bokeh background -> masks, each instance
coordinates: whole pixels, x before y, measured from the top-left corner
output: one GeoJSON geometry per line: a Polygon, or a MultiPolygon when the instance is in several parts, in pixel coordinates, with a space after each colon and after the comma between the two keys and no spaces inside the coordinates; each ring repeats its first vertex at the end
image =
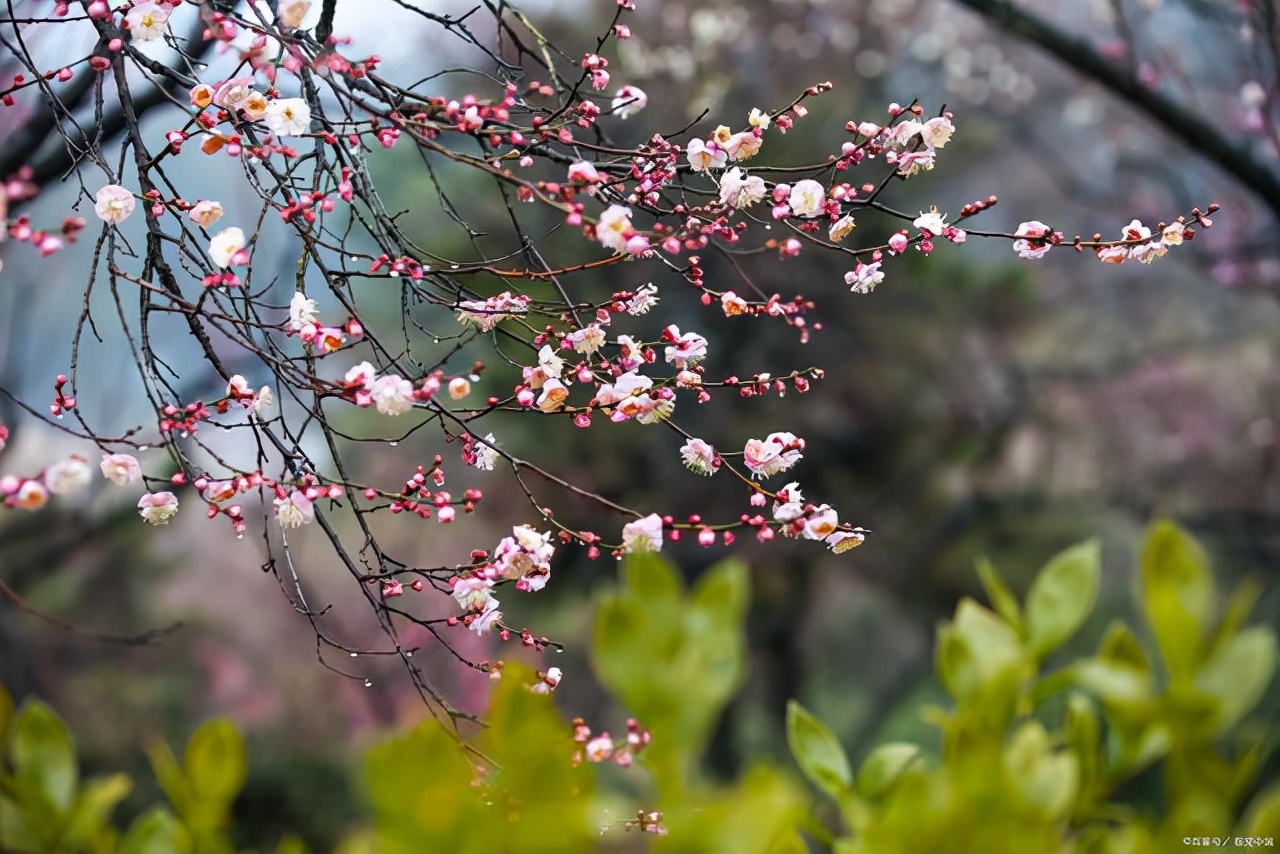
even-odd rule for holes
{"type": "MultiPolygon", "coordinates": [[[[1060,247],[1039,263],[1018,261],[1006,242],[978,240],[888,262],[888,280],[869,297],[847,293],[840,260],[810,251],[794,262],[752,260],[752,278],[767,293],[806,294],[824,327],[802,346],[784,325],[743,327],[700,306],[692,290],[673,288],[654,315],[711,339],[710,375],[823,366],[827,376],[805,397],[729,399],[681,415],[694,435],[745,438],[787,428],[809,443],[795,475],[807,494],[874,532],[861,550],[837,557],[808,543],[736,544],[754,572],[750,680],[717,729],[708,772],[731,776],[756,757],[785,759],[784,702],[796,696],[834,728],[855,761],[886,736],[935,743],[918,709],[943,697],[931,663],[935,625],[978,588],[973,560],[985,554],[1018,591],[1053,552],[1093,535],[1102,538],[1107,574],[1098,611],[1068,654],[1092,648],[1109,620],[1132,615],[1131,570],[1139,534],[1154,517],[1172,517],[1203,541],[1226,583],[1254,574],[1268,586],[1258,615],[1280,625],[1280,457],[1280,249],[1276,200],[1106,86],[968,6],[941,0],[643,0],[611,62],[614,82],[644,87],[650,107],[627,122],[606,120],[615,139],[632,144],[706,114],[694,131],[742,125],[751,107],[777,108],[819,80],[836,84],[781,141],[773,136],[761,156],[772,163],[812,162],[840,144],[846,120],[882,120],[889,101],[951,109],[958,131],[933,172],[894,188],[889,200],[900,211],[949,210],[996,193],[1001,202],[973,226],[1007,231],[1038,218],[1069,234],[1114,236],[1133,217],[1150,224],[1215,200],[1223,206],[1212,229],[1152,265],[1109,267],[1060,247]]],[[[77,502],[0,517],[0,577],[34,605],[88,631],[127,634],[182,623],[154,644],[122,648],[34,620],[0,597],[0,679],[16,694],[46,696],[69,720],[91,767],[142,769],[141,745],[158,735],[180,743],[202,718],[227,713],[247,730],[252,747],[250,783],[236,810],[247,844],[296,828],[322,850],[361,813],[349,772],[359,747],[425,712],[393,663],[363,659],[342,663],[350,679],[319,665],[311,626],[289,606],[252,537],[238,543],[194,513],[155,533],[106,488],[77,502]]],[[[1046,0],[1022,5],[1187,110],[1230,144],[1277,174],[1277,15],[1270,2],[1046,0]]],[[[742,505],[739,488],[685,474],[670,443],[640,426],[535,432],[520,418],[503,439],[512,452],[554,462],[558,474],[631,506],[681,514],[742,505]]],[[[72,251],[42,263],[9,250],[0,287],[0,385],[38,403],[65,362],[86,259],[72,251]]],[[[615,580],[616,565],[565,550],[544,593],[505,602],[508,617],[567,643],[557,700],[566,713],[605,723],[626,716],[592,682],[586,656],[592,591],[615,580]]],[[[368,20],[357,3],[339,2],[338,29],[387,59],[387,73],[417,76],[482,57],[437,33],[368,20]]],[[[530,520],[524,496],[495,478],[481,512],[456,527],[393,531],[397,547],[446,563],[530,520]]],[[[376,627],[321,543],[293,543],[312,604],[332,606],[330,627],[356,644],[376,640],[376,627]]],[[[438,253],[463,257],[426,178],[407,155],[384,163],[388,208],[408,208],[438,253]]],[[[107,340],[79,397],[107,432],[148,419],[130,407],[130,355],[107,340]]],[[[543,33],[574,55],[588,49],[613,15],[613,2],[524,3],[543,33]]],[[[0,471],[22,471],[82,447],[0,399],[0,418],[16,432],[0,471]]],[[[422,446],[364,445],[351,465],[392,482],[427,452],[422,446]]],[[[443,687],[478,707],[487,683],[439,664],[431,670],[443,687]]],[[[682,544],[669,550],[691,578],[726,551],[682,544]]],[[[704,251],[708,280],[732,288],[738,275],[728,257],[704,251]]],[[[75,192],[54,187],[29,213],[59,219],[75,192]]],[[[878,242],[899,223],[865,217],[851,241],[878,242]]],[[[607,531],[614,524],[568,502],[560,514],[607,531]]],[[[477,199],[470,215],[500,231],[504,212],[477,199]]],[[[1275,687],[1263,705],[1274,733],[1280,696],[1275,687]]],[[[594,285],[602,294],[631,284],[604,275],[594,285]]],[[[254,261],[290,268],[289,249],[254,261]]],[[[190,175],[195,186],[217,187],[221,175],[190,175]]],[[[468,637],[469,652],[503,654],[468,637]]],[[[467,198],[466,175],[449,188],[467,198]]],[[[133,803],[154,800],[143,784],[133,803]]]]}

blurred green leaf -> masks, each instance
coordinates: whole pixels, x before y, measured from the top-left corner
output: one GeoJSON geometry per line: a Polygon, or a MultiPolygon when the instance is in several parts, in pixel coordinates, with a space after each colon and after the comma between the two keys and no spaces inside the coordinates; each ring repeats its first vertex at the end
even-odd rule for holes
{"type": "Polygon", "coordinates": [[[6,745],[10,726],[14,715],[14,704],[11,696],[2,684],[0,687],[0,750],[4,750],[6,745]]]}
{"type": "Polygon", "coordinates": [[[184,764],[192,798],[201,805],[224,809],[230,806],[242,787],[247,775],[247,763],[243,742],[234,725],[226,719],[215,719],[202,724],[191,737],[184,754],[184,764]]]}
{"type": "Polygon", "coordinates": [[[1021,644],[1014,630],[992,612],[967,597],[958,604],[954,620],[940,628],[936,660],[940,678],[961,709],[982,703],[989,705],[991,713],[998,717],[1011,710],[1017,696],[1019,674],[1026,664],[1021,644]]]}
{"type": "Polygon", "coordinates": [[[1063,818],[1074,801],[1079,785],[1079,767],[1073,753],[1052,751],[1049,734],[1038,721],[1027,721],[1016,731],[1005,753],[1005,764],[1016,783],[1016,787],[1023,801],[1043,811],[1046,817],[1053,819],[1063,818]]]}
{"type": "Polygon", "coordinates": [[[1276,667],[1277,647],[1275,634],[1268,627],[1256,626],[1240,632],[1203,665],[1196,676],[1196,687],[1219,701],[1218,731],[1225,731],[1233,726],[1258,703],[1272,679],[1276,667]]]}
{"type": "Polygon", "coordinates": [[[16,778],[34,783],[63,814],[70,809],[76,788],[78,771],[72,738],[66,726],[53,710],[39,701],[29,700],[19,712],[15,721],[10,747],[16,778]]]}
{"type": "Polygon", "coordinates": [[[146,751],[154,774],[163,791],[179,816],[185,817],[191,813],[194,799],[189,782],[172,750],[162,741],[157,741],[148,747],[146,751]]]}
{"type": "Polygon", "coordinates": [[[921,762],[920,749],[914,744],[896,742],[878,745],[865,759],[857,776],[857,787],[859,794],[870,800],[877,800],[886,794],[903,773],[921,762]]]}
{"type": "Polygon", "coordinates": [[[1240,834],[1245,836],[1269,838],[1276,840],[1280,839],[1280,784],[1275,784],[1255,795],[1242,821],[1240,834]]]}
{"type": "Polygon", "coordinates": [[[80,789],[71,812],[63,838],[68,845],[74,847],[88,846],[90,841],[101,836],[107,828],[111,812],[132,791],[132,782],[126,774],[115,774],[107,777],[89,780],[80,789]]]}
{"type": "Polygon", "coordinates": [[[275,854],[310,854],[310,849],[301,838],[293,834],[289,834],[282,838],[277,847],[275,854]]]}
{"type": "Polygon", "coordinates": [[[1066,550],[1053,558],[1038,574],[1027,595],[1025,621],[1028,640],[1033,655],[1039,659],[1058,647],[1076,632],[1092,610],[1095,603],[1101,574],[1100,545],[1092,540],[1066,550]]]}
{"type": "Polygon", "coordinates": [[[195,850],[189,836],[172,813],[164,807],[156,806],[136,818],[131,824],[120,845],[119,854],[190,854],[195,850]]]}
{"type": "Polygon", "coordinates": [[[1198,544],[1171,522],[1161,521],[1153,526],[1141,554],[1140,565],[1141,586],[1147,617],[1171,678],[1175,681],[1188,681],[1194,673],[1202,640],[1216,607],[1216,590],[1206,557],[1198,544]]]}
{"type": "Polygon", "coordinates": [[[1022,630],[1022,617],[1017,599],[1008,589],[989,560],[984,557],[977,560],[976,570],[985,591],[996,611],[1017,631],[1022,630]]]}
{"type": "Polygon", "coordinates": [[[787,706],[787,736],[792,756],[806,776],[819,788],[833,798],[837,798],[853,785],[853,776],[849,761],[841,745],[828,728],[796,701],[791,699],[787,706]]]}

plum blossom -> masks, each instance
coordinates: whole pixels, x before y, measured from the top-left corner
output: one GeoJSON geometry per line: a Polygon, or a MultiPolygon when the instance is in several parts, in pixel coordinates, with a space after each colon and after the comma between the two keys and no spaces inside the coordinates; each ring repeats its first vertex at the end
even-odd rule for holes
{"type": "Polygon", "coordinates": [[[747,301],[738,295],[733,290],[724,292],[721,296],[721,306],[726,316],[735,316],[743,314],[747,312],[749,307],[747,301]]]}
{"type": "Polygon", "coordinates": [[[690,438],[680,449],[681,459],[686,468],[699,475],[710,476],[716,473],[720,465],[720,458],[713,446],[698,438],[690,438]]]}
{"type": "Polygon", "coordinates": [[[277,15],[281,26],[291,29],[299,28],[312,5],[311,0],[286,0],[279,5],[277,15]]]}
{"type": "Polygon", "coordinates": [[[928,213],[922,212],[913,222],[913,226],[921,231],[927,231],[933,236],[938,236],[942,235],[946,227],[945,218],[945,214],[939,212],[935,209],[931,209],[928,213]]]}
{"type": "Polygon", "coordinates": [[[315,513],[313,503],[302,491],[294,489],[286,497],[274,499],[275,513],[276,519],[282,528],[296,528],[312,523],[315,513]]]}
{"type": "Polygon", "coordinates": [[[199,200],[188,213],[188,217],[196,224],[206,229],[216,223],[224,214],[223,207],[218,201],[206,200],[199,200]]]}
{"type": "Polygon", "coordinates": [[[584,744],[584,755],[590,763],[597,763],[606,761],[613,755],[613,742],[608,733],[603,733],[584,744]]]}
{"type": "Polygon", "coordinates": [[[923,123],[919,132],[926,145],[931,149],[942,149],[950,141],[955,129],[948,115],[933,118],[923,123]]]}
{"type": "Polygon", "coordinates": [[[490,432],[481,440],[476,441],[473,448],[474,460],[471,464],[477,469],[485,471],[492,471],[498,458],[498,453],[496,449],[494,434],[490,432]]]}
{"type": "Polygon", "coordinates": [[[810,179],[803,179],[794,184],[786,201],[794,215],[806,218],[811,218],[821,213],[823,209],[825,198],[825,190],[820,182],[810,179]]]}
{"type": "Polygon", "coordinates": [[[179,503],[177,498],[172,492],[164,491],[156,493],[147,493],[140,498],[137,507],[142,518],[151,525],[167,525],[179,510],[179,503]]]}
{"type": "Polygon", "coordinates": [[[824,540],[838,529],[839,522],[837,512],[826,504],[822,504],[813,510],[804,522],[804,528],[801,534],[803,538],[813,540],[824,540]]]}
{"type": "Polygon", "coordinates": [[[708,145],[705,141],[695,138],[688,143],[686,150],[686,155],[689,163],[693,170],[699,172],[705,171],[711,168],[719,168],[724,166],[727,160],[727,153],[714,143],[708,145]]]}
{"type": "Polygon", "coordinates": [[[551,377],[544,382],[541,393],[536,402],[537,407],[544,413],[549,413],[557,411],[563,407],[569,394],[567,387],[558,379],[551,377]]]}
{"type": "Polygon", "coordinates": [[[623,550],[628,553],[647,552],[656,552],[661,550],[663,542],[663,522],[662,517],[654,513],[641,519],[625,524],[622,530],[623,550]]]}
{"type": "Polygon", "coordinates": [[[647,94],[638,87],[631,85],[625,85],[617,93],[612,101],[611,106],[616,115],[625,120],[631,115],[640,111],[647,105],[647,94]]]}
{"type": "Polygon", "coordinates": [[[273,101],[266,107],[264,120],[271,132],[277,136],[298,136],[310,133],[311,117],[310,107],[303,98],[287,98],[273,101]]]}
{"type": "Polygon", "coordinates": [[[768,477],[786,470],[795,465],[803,456],[801,452],[805,445],[804,440],[800,439],[790,432],[776,432],[768,435],[764,440],[752,439],[747,442],[744,449],[744,459],[747,466],[757,478],[768,477]]]}
{"type": "Polygon", "coordinates": [[[122,186],[114,184],[108,184],[99,189],[95,195],[95,213],[103,221],[112,224],[117,224],[128,218],[136,208],[136,199],[130,191],[122,186]]]}
{"type": "Polygon", "coordinates": [[[846,214],[831,224],[828,231],[828,236],[831,241],[837,243],[843,241],[856,227],[856,223],[852,214],[846,214]]]}
{"type": "Polygon", "coordinates": [[[653,381],[648,377],[641,375],[633,370],[624,373],[617,377],[614,383],[601,383],[592,401],[592,405],[603,406],[616,404],[634,395],[642,394],[652,387],[653,381]]]}
{"type": "Polygon", "coordinates": [[[609,206],[600,216],[596,229],[596,236],[599,243],[606,247],[620,253],[626,251],[627,240],[635,233],[631,223],[632,212],[629,207],[614,204],[609,206]]]}
{"type": "Polygon", "coordinates": [[[771,121],[769,114],[753,107],[748,116],[748,124],[753,128],[757,128],[763,131],[769,128],[771,121]]]}
{"type": "Polygon", "coordinates": [[[78,493],[88,486],[91,481],[92,473],[87,460],[79,456],[73,456],[50,465],[45,471],[43,478],[44,483],[50,493],[56,495],[68,495],[78,493]]]}
{"type": "Polygon", "coordinates": [[[1051,237],[1052,229],[1044,223],[1037,221],[1028,221],[1020,224],[1014,235],[1020,239],[1013,241],[1012,248],[1020,258],[1028,260],[1039,259],[1049,252],[1051,245],[1048,241],[1032,243],[1030,239],[1041,239],[1051,237]]]}
{"type": "Polygon", "coordinates": [[[550,667],[539,681],[530,686],[530,691],[534,693],[545,694],[551,693],[558,685],[562,681],[563,673],[561,669],[557,667],[550,667]]]}
{"type": "Polygon", "coordinates": [[[237,257],[242,253],[246,246],[246,238],[244,233],[239,227],[231,227],[220,232],[211,239],[209,253],[211,259],[216,267],[223,268],[230,267],[233,263],[242,264],[247,262],[247,256],[242,259],[237,257]]]}
{"type": "Polygon", "coordinates": [[[844,279],[845,283],[850,286],[851,292],[862,294],[870,294],[884,279],[884,273],[880,270],[882,262],[876,261],[869,264],[858,262],[853,270],[846,272],[844,279]]]}
{"type": "Polygon", "coordinates": [[[665,358],[668,363],[673,363],[678,369],[684,369],[688,366],[700,362],[708,353],[708,343],[706,338],[696,333],[689,332],[682,335],[676,325],[670,325],[665,329],[665,334],[673,343],[665,348],[665,358]]]}
{"type": "Polygon", "coordinates": [[[517,588],[526,591],[537,591],[545,587],[550,574],[550,561],[554,554],[555,548],[551,541],[551,532],[538,532],[527,526],[514,526],[511,537],[503,538],[493,552],[493,565],[502,578],[517,580],[517,588]]]}
{"type": "Polygon", "coordinates": [[[475,576],[458,577],[454,582],[451,594],[461,608],[467,611],[480,612],[485,611],[490,602],[496,602],[490,591],[496,583],[492,580],[475,576]]]}
{"type": "Polygon", "coordinates": [[[563,359],[557,355],[551,345],[547,344],[540,349],[538,355],[538,364],[548,378],[559,378],[563,375],[565,363],[563,359]]]}
{"type": "Polygon", "coordinates": [[[491,598],[480,613],[470,616],[466,620],[467,627],[479,635],[483,635],[496,626],[502,625],[503,613],[498,609],[499,601],[495,598],[491,598]]]}
{"type": "Polygon", "coordinates": [[[238,110],[246,99],[254,92],[252,77],[239,77],[227,80],[220,84],[215,91],[212,100],[213,104],[228,110],[238,110]]]}
{"type": "Polygon", "coordinates": [[[463,300],[458,305],[458,321],[465,325],[473,325],[486,332],[491,330],[503,319],[528,313],[530,298],[525,295],[513,295],[508,291],[484,300],[463,300]]]}
{"type": "MultiPolygon", "coordinates": [[[[652,309],[659,302],[658,289],[651,283],[647,283],[636,291],[635,295],[626,302],[624,307],[627,314],[634,316],[642,316],[652,309]]],[[[620,344],[624,340],[620,336],[619,340],[620,344]]]]}
{"type": "Polygon", "coordinates": [[[48,501],[49,491],[44,484],[36,480],[25,480],[16,490],[11,499],[13,505],[21,509],[36,510],[44,506],[48,501]]]}
{"type": "Polygon", "coordinates": [[[1184,235],[1185,225],[1181,222],[1174,222],[1163,229],[1161,236],[1161,242],[1167,247],[1181,245],[1184,239],[1184,235]]]}
{"type": "Polygon", "coordinates": [[[411,381],[394,374],[388,374],[375,379],[368,388],[373,404],[381,414],[397,416],[414,407],[414,390],[411,381]]]}
{"type": "Polygon", "coordinates": [[[319,321],[319,314],[316,300],[307,297],[302,291],[295,291],[291,298],[289,310],[290,315],[289,328],[294,332],[300,331],[307,326],[313,326],[319,321]]]}
{"type": "Polygon", "coordinates": [[[764,199],[767,194],[767,188],[763,180],[758,176],[747,176],[740,167],[734,167],[729,169],[721,176],[719,202],[737,209],[744,209],[764,199]]]}
{"type": "Polygon", "coordinates": [[[599,324],[593,322],[585,327],[567,334],[566,339],[571,345],[575,352],[590,356],[597,352],[606,342],[605,332],[599,324]]]}
{"type": "Polygon", "coordinates": [[[121,486],[128,485],[141,481],[142,475],[140,463],[134,456],[121,453],[104,455],[100,464],[100,468],[104,477],[114,483],[121,486]]]}
{"type": "Polygon", "coordinates": [[[125,21],[134,40],[141,41],[148,41],[163,37],[170,12],[170,8],[149,0],[145,0],[134,4],[125,16],[125,21]]]}

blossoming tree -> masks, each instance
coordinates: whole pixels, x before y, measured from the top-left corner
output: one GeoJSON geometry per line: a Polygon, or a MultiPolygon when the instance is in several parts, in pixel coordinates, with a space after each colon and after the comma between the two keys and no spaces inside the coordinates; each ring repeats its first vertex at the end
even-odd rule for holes
{"type": "MultiPolygon", "coordinates": [[[[819,392],[820,366],[741,374],[706,367],[717,343],[693,329],[648,321],[659,299],[752,324],[786,324],[801,345],[823,330],[813,295],[764,292],[746,271],[734,282],[711,280],[702,260],[711,253],[758,263],[800,266],[811,252],[837,253],[848,267],[842,282],[814,284],[824,298],[865,298],[888,279],[902,256],[982,237],[1006,242],[1024,260],[1072,249],[1110,264],[1153,261],[1210,225],[1214,204],[1176,212],[1152,226],[1134,220],[1116,236],[1069,236],[1036,219],[1004,232],[981,225],[997,196],[986,194],[955,209],[899,210],[893,192],[946,166],[946,147],[964,123],[940,104],[891,103],[877,116],[851,116],[823,159],[804,163],[789,156],[786,135],[832,83],[798,82],[793,100],[646,134],[642,144],[619,143],[630,123],[674,124],[638,85],[610,76],[610,51],[630,36],[631,0],[618,0],[611,25],[594,43],[571,50],[551,44],[523,11],[501,3],[487,23],[392,2],[377,13],[440,44],[456,38],[485,57],[461,84],[394,69],[334,25],[337,2],[20,2],[0,14],[0,151],[18,163],[0,184],[4,271],[52,262],[73,243],[92,244],[92,259],[73,284],[81,292],[71,360],[49,370],[50,400],[16,402],[76,436],[83,449],[31,471],[5,471],[0,483],[5,508],[30,511],[83,488],[100,473],[136,503],[142,523],[167,525],[180,513],[201,513],[233,538],[258,538],[263,554],[235,559],[263,563],[315,631],[322,661],[372,651],[394,656],[436,715],[466,718],[415,661],[405,627],[426,631],[467,667],[498,678],[501,661],[463,654],[457,639],[468,631],[542,651],[555,641],[513,619],[500,601],[545,589],[559,553],[575,547],[594,559],[652,550],[686,537],[707,548],[730,546],[738,536],[799,538],[841,554],[865,542],[866,530],[783,476],[803,457],[806,442],[783,424],[765,435],[694,435],[681,413],[725,398],[819,392]],[[678,517],[665,506],[627,507],[558,473],[557,460],[526,458],[507,449],[513,432],[604,430],[634,420],[695,476],[734,480],[741,504],[678,517]],[[385,634],[385,645],[368,651],[339,636],[304,598],[307,572],[289,550],[298,537],[322,538],[385,634]],[[120,435],[99,429],[100,415],[80,405],[81,341],[97,337],[129,348],[138,370],[130,382],[149,417],[120,435]],[[498,543],[475,542],[467,560],[449,562],[431,550],[431,530],[482,512],[495,489],[522,495],[528,508],[498,543]],[[385,203],[386,190],[411,163],[435,191],[419,204],[449,217],[452,233],[426,233],[385,203]],[[391,482],[353,466],[362,444],[410,440],[437,448],[391,482]],[[62,176],[77,189],[59,220],[30,205],[62,176]],[[472,195],[502,212],[503,233],[483,234],[469,222],[472,195]],[[420,546],[407,553],[384,545],[390,526],[418,526],[420,546]],[[586,524],[562,522],[558,504],[585,499],[594,513],[586,524]],[[857,226],[874,220],[885,239],[858,240],[857,226]],[[279,252],[292,260],[287,277],[265,260],[279,252]],[[197,176],[212,170],[226,177],[218,193],[197,176]],[[217,393],[191,394],[193,374],[217,393]]],[[[534,689],[552,691],[564,674],[547,666],[534,689]]],[[[595,740],[587,758],[630,757],[595,740]]]]}

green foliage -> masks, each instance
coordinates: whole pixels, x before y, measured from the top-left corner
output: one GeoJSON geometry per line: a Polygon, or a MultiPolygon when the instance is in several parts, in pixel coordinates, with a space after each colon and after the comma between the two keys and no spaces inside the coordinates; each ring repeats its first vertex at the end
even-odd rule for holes
{"type": "Polygon", "coordinates": [[[6,852],[41,854],[176,854],[219,854],[233,850],[225,835],[231,806],[245,779],[245,756],[240,736],[228,721],[211,721],[196,731],[186,749],[184,769],[163,743],[149,750],[155,772],[176,813],[159,805],[141,814],[122,835],[111,823],[112,810],[133,790],[129,776],[120,773],[81,781],[74,742],[65,724],[51,708],[36,700],[27,701],[16,714],[10,696],[0,687],[0,849],[6,852]]]}
{"type": "Polygon", "coordinates": [[[355,852],[372,843],[374,850],[388,854],[427,852],[546,852],[587,850],[596,832],[587,812],[594,792],[594,769],[589,764],[575,769],[569,761],[575,749],[570,726],[547,697],[527,690],[535,680],[524,668],[508,666],[486,716],[488,725],[473,739],[461,744],[433,718],[408,733],[372,748],[366,758],[364,779],[376,816],[376,833],[367,841],[349,842],[355,852]]]}
{"type": "Polygon", "coordinates": [[[843,751],[824,727],[794,703],[789,717],[792,754],[810,779],[834,800],[851,834],[834,843],[839,854],[867,852],[1128,852],[1140,854],[1179,850],[1183,836],[1280,836],[1280,788],[1265,789],[1246,804],[1261,758],[1261,746],[1239,739],[1227,746],[1220,743],[1259,702],[1276,669],[1277,643],[1271,629],[1243,625],[1259,594],[1255,585],[1242,585],[1219,616],[1219,594],[1206,558],[1196,543],[1169,522],[1154,525],[1141,555],[1138,577],[1144,615],[1159,652],[1163,674],[1153,667],[1136,633],[1120,621],[1107,628],[1097,654],[1042,675],[1042,663],[1078,631],[1094,607],[1101,573],[1099,546],[1091,540],[1053,558],[1034,579],[1025,601],[1019,604],[988,563],[977,567],[995,611],[966,598],[939,632],[935,657],[939,676],[955,703],[954,710],[925,710],[944,735],[941,762],[929,764],[913,744],[885,744],[872,751],[853,780],[843,751]],[[1125,802],[1117,790],[1145,769],[1159,764],[1167,801],[1154,813],[1125,802]]]}
{"type": "MultiPolygon", "coordinates": [[[[745,672],[745,619],[749,598],[749,574],[745,565],[732,559],[717,563],[686,593],[675,568],[655,554],[631,555],[623,565],[623,587],[601,596],[596,614],[592,661],[598,678],[652,734],[652,742],[638,760],[651,773],[657,800],[639,803],[638,808],[661,811],[668,835],[661,838],[659,850],[678,852],[805,852],[796,830],[804,820],[799,787],[779,769],[757,765],[732,787],[713,787],[695,773],[714,725],[742,683],[745,672]]],[[[840,762],[830,756],[820,757],[823,726],[809,717],[815,729],[805,729],[801,736],[812,749],[813,763],[840,762]]],[[[843,775],[850,777],[846,760],[843,775]]],[[[837,764],[829,771],[841,774],[837,764]]]]}

